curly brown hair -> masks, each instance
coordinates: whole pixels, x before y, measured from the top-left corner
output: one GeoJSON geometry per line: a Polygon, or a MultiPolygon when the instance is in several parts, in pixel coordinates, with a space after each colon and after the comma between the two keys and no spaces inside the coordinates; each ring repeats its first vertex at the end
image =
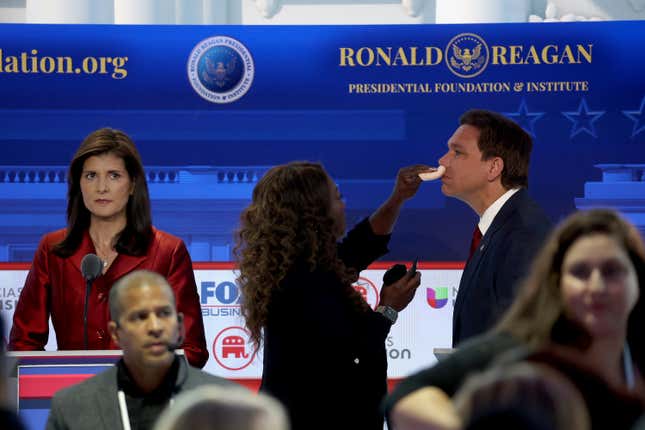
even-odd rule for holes
{"type": "Polygon", "coordinates": [[[358,306],[366,306],[361,297],[350,285],[358,277],[355,271],[346,267],[338,257],[334,229],[334,221],[330,215],[330,178],[321,164],[308,162],[292,162],[271,169],[262,177],[254,189],[251,203],[241,214],[240,227],[236,233],[237,242],[234,250],[239,266],[238,284],[242,292],[241,311],[256,346],[261,344],[262,330],[266,324],[272,292],[279,287],[286,276],[296,265],[305,267],[310,271],[318,270],[335,273],[345,285],[348,298],[358,306]]]}

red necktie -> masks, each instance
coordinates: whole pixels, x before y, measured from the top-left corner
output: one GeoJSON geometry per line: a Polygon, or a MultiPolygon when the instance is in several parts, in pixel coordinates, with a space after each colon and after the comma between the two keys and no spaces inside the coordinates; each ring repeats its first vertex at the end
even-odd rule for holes
{"type": "Polygon", "coordinates": [[[482,234],[477,224],[473,232],[473,235],[470,247],[469,259],[470,259],[479,245],[482,237],[482,234]]]}

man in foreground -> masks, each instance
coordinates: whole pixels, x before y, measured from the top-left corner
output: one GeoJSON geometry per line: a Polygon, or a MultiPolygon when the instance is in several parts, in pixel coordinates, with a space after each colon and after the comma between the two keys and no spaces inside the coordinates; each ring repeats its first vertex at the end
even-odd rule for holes
{"type": "Polygon", "coordinates": [[[177,312],[175,300],[172,290],[165,278],[157,273],[141,270],[125,276],[111,288],[109,300],[111,319],[108,324],[108,330],[114,341],[123,351],[123,357],[115,366],[81,383],[55,393],[47,425],[47,430],[74,429],[111,430],[116,428],[146,430],[151,428],[162,411],[178,393],[204,384],[230,385],[232,390],[239,389],[235,384],[189,366],[184,357],[176,356],[175,351],[181,344],[184,336],[183,315],[177,312]]]}

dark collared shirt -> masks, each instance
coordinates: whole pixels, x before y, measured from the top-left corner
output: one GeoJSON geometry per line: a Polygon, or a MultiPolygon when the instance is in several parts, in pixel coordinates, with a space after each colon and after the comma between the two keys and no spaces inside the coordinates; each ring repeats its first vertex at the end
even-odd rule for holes
{"type": "Polygon", "coordinates": [[[179,357],[176,356],[168,372],[159,387],[149,393],[144,393],[137,385],[124,363],[122,358],[117,364],[117,380],[118,388],[124,392],[126,400],[131,429],[134,430],[147,430],[152,429],[158,417],[168,404],[174,393],[179,367],[179,357]]]}

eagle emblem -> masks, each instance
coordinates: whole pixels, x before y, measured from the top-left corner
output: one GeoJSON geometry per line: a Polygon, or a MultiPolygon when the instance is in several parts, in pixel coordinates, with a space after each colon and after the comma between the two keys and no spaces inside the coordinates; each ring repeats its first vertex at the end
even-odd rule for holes
{"type": "Polygon", "coordinates": [[[482,45],[478,43],[471,51],[469,48],[461,48],[455,44],[452,45],[453,51],[453,55],[450,60],[451,64],[454,68],[460,69],[466,72],[479,68],[484,64],[485,60],[481,55],[482,45]]]}
{"type": "Polygon", "coordinates": [[[471,78],[480,74],[486,69],[489,61],[489,49],[485,40],[478,35],[473,33],[461,33],[451,39],[444,49],[444,55],[445,63],[449,70],[457,76],[464,78],[471,78]]]}
{"type": "Polygon", "coordinates": [[[221,88],[227,85],[236,69],[237,65],[237,57],[233,56],[228,62],[220,61],[215,62],[212,58],[208,57],[205,58],[205,66],[201,77],[206,83],[213,84],[221,88]]]}

